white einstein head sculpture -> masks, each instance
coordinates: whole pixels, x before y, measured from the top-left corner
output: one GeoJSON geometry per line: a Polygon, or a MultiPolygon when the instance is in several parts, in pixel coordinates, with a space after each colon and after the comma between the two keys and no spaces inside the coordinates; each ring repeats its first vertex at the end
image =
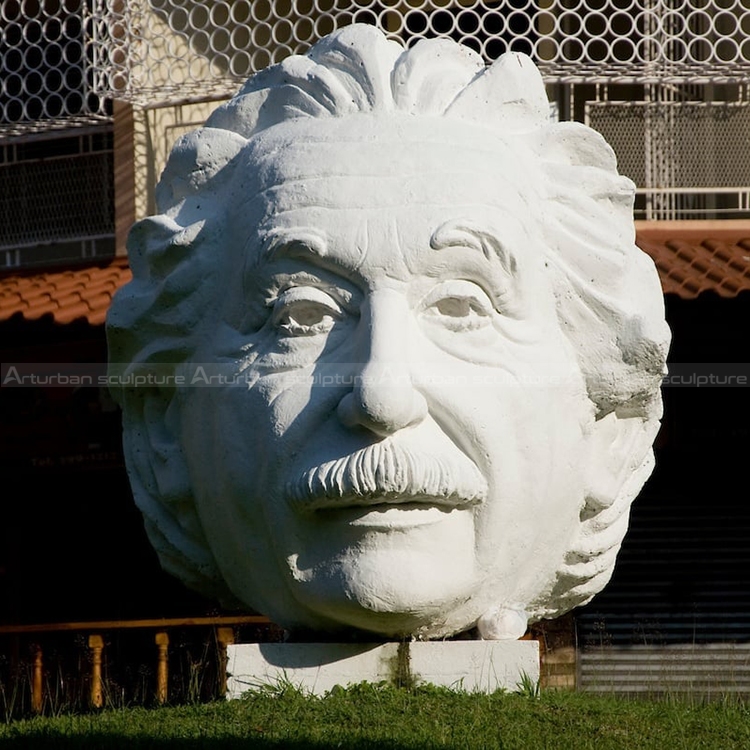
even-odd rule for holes
{"type": "Polygon", "coordinates": [[[652,445],[661,413],[660,386],[669,338],[656,268],[634,243],[632,182],[617,173],[615,157],[600,135],[578,123],[550,123],[543,81],[529,58],[510,52],[487,69],[471,50],[446,40],[422,41],[407,51],[371,27],[352,26],[257,74],[201,128],[176,142],[157,192],[159,214],[135,224],[128,241],[134,280],[117,294],[109,316],[110,360],[123,378],[116,395],[123,407],[125,453],[133,491],[164,567],[196,588],[265,613],[286,627],[330,632],[352,627],[386,636],[441,637],[477,626],[485,638],[519,637],[529,621],[555,616],[590,600],[609,579],[627,524],[630,503],[653,468],[652,445]]]}

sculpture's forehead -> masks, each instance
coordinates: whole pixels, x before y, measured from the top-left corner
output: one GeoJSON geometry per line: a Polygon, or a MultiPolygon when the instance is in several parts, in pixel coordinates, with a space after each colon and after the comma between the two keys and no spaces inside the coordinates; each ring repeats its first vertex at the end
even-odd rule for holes
{"type": "Polygon", "coordinates": [[[519,184],[528,182],[528,166],[519,155],[519,147],[487,129],[468,122],[446,118],[390,113],[377,115],[368,114],[337,118],[301,119],[288,122],[270,128],[254,138],[248,151],[247,158],[266,186],[302,179],[334,177],[406,179],[410,177],[452,174],[454,181],[464,174],[469,183],[472,176],[504,175],[519,184]]]}
{"type": "Polygon", "coordinates": [[[280,200],[290,193],[289,186],[298,183],[305,189],[293,198],[325,201],[327,193],[345,196],[352,207],[372,205],[373,196],[384,205],[401,206],[404,201],[454,205],[458,203],[494,202],[497,193],[527,193],[533,185],[532,166],[519,153],[518,144],[509,142],[488,130],[467,122],[440,117],[414,116],[390,113],[385,115],[360,115],[347,117],[297,120],[278,125],[255,137],[247,153],[247,168],[261,184],[257,186],[273,194],[275,201],[279,186],[284,186],[280,200]]]}
{"type": "Polygon", "coordinates": [[[472,124],[432,117],[362,115],[343,118],[295,121],[274,127],[252,141],[243,173],[247,181],[237,218],[240,234],[262,239],[255,247],[265,246],[271,240],[289,242],[315,233],[341,265],[364,271],[365,257],[375,273],[387,267],[392,274],[398,260],[404,277],[423,267],[433,268],[459,252],[446,250],[438,257],[430,248],[432,235],[442,226],[469,223],[517,250],[526,245],[533,227],[530,205],[536,201],[529,176],[509,144],[472,124]]]}

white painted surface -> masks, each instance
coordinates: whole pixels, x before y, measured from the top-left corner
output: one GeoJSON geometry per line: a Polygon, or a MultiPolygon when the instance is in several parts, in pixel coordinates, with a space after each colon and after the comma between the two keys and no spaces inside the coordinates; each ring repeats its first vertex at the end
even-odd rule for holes
{"type": "Polygon", "coordinates": [[[528,58],[512,52],[485,70],[478,55],[447,40],[424,41],[407,51],[371,27],[353,25],[254,77],[199,130],[178,140],[158,188],[159,215],[135,225],[129,243],[134,280],[115,297],[109,320],[111,359],[139,375],[161,366],[165,379],[141,388],[128,381],[115,393],[123,405],[126,458],[134,494],[163,565],[191,585],[267,614],[289,629],[329,631],[354,628],[394,637],[438,638],[476,626],[485,639],[517,639],[529,620],[555,616],[587,601],[607,583],[627,524],[629,505],[653,467],[651,447],[661,413],[660,385],[669,337],[658,278],[652,260],[634,245],[633,184],[618,174],[613,152],[598,134],[577,123],[551,123],[542,77],[528,58]]]}
{"type": "MultiPolygon", "coordinates": [[[[228,698],[239,698],[244,692],[264,686],[289,684],[320,696],[337,685],[344,687],[362,682],[394,682],[399,643],[382,644],[316,644],[310,643],[288,644],[249,644],[233,645],[228,648],[228,698]]],[[[422,642],[406,642],[402,647],[408,647],[410,676],[417,682],[474,692],[493,692],[499,689],[516,690],[525,674],[535,683],[539,678],[539,651],[537,641],[482,641],[422,642]]]]}

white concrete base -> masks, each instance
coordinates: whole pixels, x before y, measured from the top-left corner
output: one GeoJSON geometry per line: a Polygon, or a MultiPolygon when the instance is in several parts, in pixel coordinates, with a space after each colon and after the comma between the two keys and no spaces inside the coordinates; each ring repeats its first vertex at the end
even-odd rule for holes
{"type": "Polygon", "coordinates": [[[245,692],[266,685],[289,683],[313,694],[322,695],[337,685],[346,686],[363,682],[377,683],[387,681],[397,684],[427,683],[470,692],[493,692],[499,689],[515,690],[524,674],[535,682],[539,680],[539,650],[537,641],[445,641],[423,642],[416,641],[407,643],[361,644],[270,643],[233,645],[228,647],[228,698],[238,698],[245,692]]]}

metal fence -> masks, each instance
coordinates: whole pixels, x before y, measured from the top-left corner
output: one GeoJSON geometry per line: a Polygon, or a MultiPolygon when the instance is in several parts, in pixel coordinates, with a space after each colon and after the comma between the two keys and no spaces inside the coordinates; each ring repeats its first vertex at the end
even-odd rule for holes
{"type": "Polygon", "coordinates": [[[198,0],[132,0],[128,2],[97,3],[102,21],[97,26],[101,65],[95,66],[97,90],[139,99],[161,92],[170,96],[205,95],[206,87],[214,92],[231,90],[234,82],[293,53],[303,52],[324,34],[358,21],[378,26],[391,37],[412,44],[425,37],[449,37],[472,48],[490,62],[511,49],[532,55],[548,81],[634,81],[655,83],[697,81],[727,82],[745,80],[750,76],[750,4],[745,0],[361,0],[357,2],[334,0],[219,0],[209,3],[198,0]]]}
{"type": "Polygon", "coordinates": [[[4,0],[0,5],[0,59],[3,65],[0,90],[0,142],[109,121],[112,99],[127,100],[140,110],[227,98],[248,75],[293,53],[301,53],[325,34],[354,22],[371,23],[409,46],[428,37],[449,37],[473,48],[490,62],[509,49],[529,53],[540,66],[560,119],[586,120],[612,141],[623,169],[639,186],[638,216],[648,218],[748,217],[750,206],[750,0],[358,0],[4,0]]]}
{"type": "Polygon", "coordinates": [[[48,129],[52,126],[86,124],[108,118],[106,93],[95,77],[101,67],[100,56],[111,44],[96,35],[97,24],[93,4],[82,0],[4,0],[0,5],[0,59],[2,63],[0,94],[0,136],[48,129]]]}
{"type": "Polygon", "coordinates": [[[36,138],[0,143],[0,266],[10,267],[77,258],[108,256],[114,253],[113,145],[111,132],[96,129],[88,132],[64,131],[53,138],[36,138]]]}
{"type": "Polygon", "coordinates": [[[630,177],[640,189],[638,211],[641,219],[694,219],[748,216],[750,209],[750,101],[599,101],[588,101],[585,106],[585,121],[605,136],[617,154],[620,171],[630,177]]]}
{"type": "Polygon", "coordinates": [[[146,105],[157,102],[226,96],[248,75],[291,54],[302,52],[323,35],[357,21],[376,25],[393,38],[412,44],[424,37],[450,37],[477,50],[489,62],[510,49],[526,52],[536,60],[549,82],[644,82],[656,83],[696,81],[741,82],[750,79],[750,3],[746,0],[385,0],[352,2],[335,0],[99,0],[4,0],[0,7],[0,54],[4,69],[0,106],[0,122],[7,124],[86,116],[107,116],[107,98],[119,97],[146,105]]]}

